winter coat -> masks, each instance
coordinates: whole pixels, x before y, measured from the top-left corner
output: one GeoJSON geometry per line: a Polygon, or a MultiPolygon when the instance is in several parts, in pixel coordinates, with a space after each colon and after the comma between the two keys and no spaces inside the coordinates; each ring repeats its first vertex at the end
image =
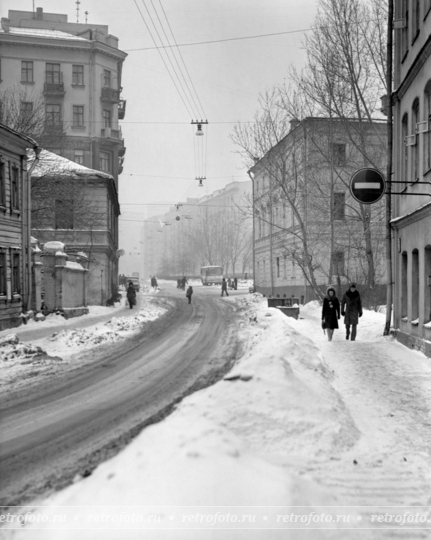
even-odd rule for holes
{"type": "Polygon", "coordinates": [[[225,279],[223,279],[221,285],[221,289],[227,291],[227,283],[225,279]]]}
{"type": "Polygon", "coordinates": [[[325,327],[328,329],[339,329],[338,320],[340,317],[340,304],[335,291],[334,287],[328,287],[326,296],[324,299],[322,309],[322,319],[325,323],[325,327]],[[331,298],[329,294],[330,289],[335,293],[331,298]]]}
{"type": "Polygon", "coordinates": [[[135,299],[136,297],[136,291],[133,285],[129,285],[127,289],[127,298],[128,300],[135,299]]]}
{"type": "Polygon", "coordinates": [[[189,286],[186,293],[186,297],[191,297],[193,293],[193,291],[192,286],[189,286]]]}
{"type": "Polygon", "coordinates": [[[345,325],[358,325],[358,317],[362,316],[362,306],[360,294],[357,290],[351,291],[349,288],[343,296],[341,303],[341,310],[342,314],[345,313],[344,321],[345,325]]]}

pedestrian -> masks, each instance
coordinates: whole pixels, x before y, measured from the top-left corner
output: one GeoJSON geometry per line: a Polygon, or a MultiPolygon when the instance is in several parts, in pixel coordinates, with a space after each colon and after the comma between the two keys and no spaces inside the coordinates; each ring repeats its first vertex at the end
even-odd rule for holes
{"type": "Polygon", "coordinates": [[[185,285],[189,283],[188,282],[185,276],[183,276],[182,281],[182,290],[185,290],[185,285]]]}
{"type": "Polygon", "coordinates": [[[153,276],[152,281],[152,285],[155,291],[158,287],[158,283],[156,277],[157,276],[153,276]]]}
{"type": "Polygon", "coordinates": [[[221,290],[221,294],[222,298],[225,292],[227,297],[228,296],[229,296],[227,289],[227,283],[225,278],[222,278],[221,290]]]}
{"type": "Polygon", "coordinates": [[[130,308],[131,309],[132,309],[134,304],[136,304],[136,291],[135,289],[132,281],[129,281],[128,287],[127,290],[127,298],[130,308]]]}
{"type": "Polygon", "coordinates": [[[244,277],[245,280],[249,279],[248,278],[248,274],[249,273],[245,272],[244,277]]]}
{"type": "Polygon", "coordinates": [[[230,277],[228,277],[227,282],[227,286],[230,290],[232,287],[232,282],[230,277]]]}
{"type": "Polygon", "coordinates": [[[236,276],[233,281],[234,281],[234,290],[237,290],[238,282],[238,280],[236,276]]]}
{"type": "Polygon", "coordinates": [[[334,329],[339,329],[338,322],[340,318],[340,304],[335,291],[334,287],[330,286],[327,289],[322,308],[322,327],[327,330],[328,341],[332,341],[334,329]]]}
{"type": "Polygon", "coordinates": [[[356,283],[351,283],[349,288],[342,297],[341,306],[341,313],[344,317],[344,323],[346,327],[346,340],[348,340],[351,333],[351,340],[355,342],[357,331],[358,317],[362,317],[363,312],[360,294],[356,289],[356,283]],[[351,332],[350,327],[352,327],[351,332]]]}
{"type": "Polygon", "coordinates": [[[193,293],[193,289],[191,285],[187,288],[186,296],[188,299],[188,303],[191,304],[192,295],[193,293]]]}

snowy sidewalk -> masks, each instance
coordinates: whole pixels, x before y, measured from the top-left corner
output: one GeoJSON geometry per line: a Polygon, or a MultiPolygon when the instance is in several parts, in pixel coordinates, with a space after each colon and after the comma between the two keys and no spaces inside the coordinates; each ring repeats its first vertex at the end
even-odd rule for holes
{"type": "Polygon", "coordinates": [[[301,320],[288,319],[278,309],[268,309],[258,294],[236,299],[237,310],[242,314],[238,335],[244,344],[244,355],[225,379],[184,399],[169,417],[145,430],[117,456],[99,466],[91,476],[69,487],[31,510],[31,516],[41,516],[41,521],[32,524],[29,518],[24,531],[12,523],[5,525],[18,530],[2,531],[7,539],[74,539],[78,533],[81,540],[137,540],[143,538],[150,540],[249,540],[304,540],[331,539],[335,540],[426,539],[428,535],[424,522],[387,522],[386,514],[395,520],[409,512],[409,506],[430,504],[431,398],[431,361],[418,352],[408,350],[392,339],[381,337],[384,316],[366,311],[360,322],[357,342],[344,340],[344,329],[337,332],[329,344],[320,327],[320,307],[313,303],[301,309],[301,320]],[[53,525],[55,516],[62,516],[63,522],[53,525]]]}

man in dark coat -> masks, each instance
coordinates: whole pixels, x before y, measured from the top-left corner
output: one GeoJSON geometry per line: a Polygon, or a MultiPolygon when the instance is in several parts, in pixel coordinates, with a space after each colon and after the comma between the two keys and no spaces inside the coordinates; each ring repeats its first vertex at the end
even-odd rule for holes
{"type": "Polygon", "coordinates": [[[227,297],[228,296],[229,296],[227,289],[227,283],[225,278],[222,278],[221,290],[221,294],[222,298],[225,292],[227,297]]]}
{"type": "Polygon", "coordinates": [[[188,282],[185,276],[184,275],[181,282],[182,290],[185,290],[185,285],[189,283],[188,282]]]}
{"type": "Polygon", "coordinates": [[[340,319],[340,304],[338,298],[336,297],[336,293],[335,289],[331,285],[327,289],[326,297],[324,299],[322,309],[322,322],[327,333],[328,341],[332,341],[333,333],[334,329],[338,329],[338,319],[340,319]]]}
{"type": "Polygon", "coordinates": [[[193,293],[193,289],[191,285],[187,288],[186,296],[188,299],[188,303],[191,304],[192,295],[193,293]]]}
{"type": "Polygon", "coordinates": [[[130,281],[127,290],[127,299],[129,303],[130,309],[132,309],[134,304],[136,303],[136,291],[135,289],[132,281],[130,281]]]}
{"type": "Polygon", "coordinates": [[[360,294],[356,289],[356,284],[351,282],[349,290],[347,290],[343,296],[341,303],[341,313],[344,317],[344,321],[346,328],[346,340],[348,340],[350,335],[350,327],[352,327],[351,334],[351,340],[354,341],[356,337],[358,321],[358,317],[362,317],[363,312],[360,294]]]}

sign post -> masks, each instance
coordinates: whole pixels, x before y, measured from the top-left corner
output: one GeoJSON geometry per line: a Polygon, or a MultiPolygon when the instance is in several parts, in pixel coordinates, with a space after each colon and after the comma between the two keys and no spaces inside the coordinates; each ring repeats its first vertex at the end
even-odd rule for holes
{"type": "Polygon", "coordinates": [[[354,173],[350,182],[350,192],[353,198],[358,202],[362,204],[373,204],[379,201],[385,193],[386,189],[386,182],[382,173],[376,169],[368,168],[363,168],[354,173]]]}

